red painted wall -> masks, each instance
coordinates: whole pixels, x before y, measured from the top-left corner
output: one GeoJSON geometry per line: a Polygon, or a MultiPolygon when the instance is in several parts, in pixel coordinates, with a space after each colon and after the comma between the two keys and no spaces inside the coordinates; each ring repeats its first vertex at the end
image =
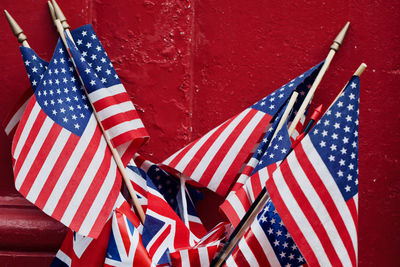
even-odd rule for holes
{"type": "MultiPolygon", "coordinates": [[[[138,1],[70,0],[59,3],[73,28],[86,23],[92,23],[138,109],[152,139],[140,151],[154,161],[159,161],[301,73],[324,58],[336,34],[348,20],[352,23],[343,45],[333,62],[314,98],[314,104],[324,103],[326,108],[362,61],[369,67],[362,76],[360,122],[360,177],[359,258],[360,266],[392,266],[398,264],[397,255],[400,250],[400,188],[399,169],[400,149],[399,140],[400,58],[398,51],[400,44],[400,3],[394,0],[382,1],[256,1],[239,0],[201,1],[142,0],[138,1]]],[[[30,262],[37,266],[47,266],[63,239],[65,228],[22,199],[14,189],[10,153],[10,143],[1,131],[0,136],[0,170],[3,176],[0,183],[0,265],[17,266],[30,262]]],[[[50,59],[57,36],[48,14],[46,1],[2,0],[2,7],[11,13],[28,35],[30,44],[44,59],[50,59]]],[[[3,17],[0,21],[0,86],[2,94],[0,119],[4,118],[18,96],[29,86],[16,41],[3,17]]],[[[223,199],[209,192],[201,205],[202,217],[209,228],[222,219],[217,210],[217,203],[223,199]],[[215,207],[212,217],[208,211],[211,206],[215,207]]]]}

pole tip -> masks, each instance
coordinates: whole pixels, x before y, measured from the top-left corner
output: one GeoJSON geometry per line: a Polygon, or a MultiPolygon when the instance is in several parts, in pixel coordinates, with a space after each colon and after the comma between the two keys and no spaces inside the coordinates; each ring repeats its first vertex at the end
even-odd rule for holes
{"type": "Polygon", "coordinates": [[[61,9],[55,0],[52,0],[52,3],[54,10],[56,18],[59,19],[62,24],[64,29],[69,29],[69,24],[68,26],[67,20],[61,9]]]}
{"type": "Polygon", "coordinates": [[[367,66],[365,63],[361,63],[361,64],[358,68],[354,74],[354,76],[359,76],[363,73],[367,66]]]}
{"type": "Polygon", "coordinates": [[[10,26],[13,32],[13,33],[17,38],[19,43],[21,43],[27,40],[27,36],[24,34],[22,29],[14,19],[9,13],[7,10],[4,10],[5,15],[10,26]]]}
{"type": "Polygon", "coordinates": [[[348,30],[350,25],[350,22],[348,21],[339,33],[334,40],[332,45],[331,48],[332,49],[336,51],[338,51],[339,48],[342,44],[348,30]]]}
{"type": "Polygon", "coordinates": [[[51,17],[53,22],[55,23],[56,18],[57,19],[54,8],[51,2],[49,1],[47,1],[48,6],[51,17]]]}

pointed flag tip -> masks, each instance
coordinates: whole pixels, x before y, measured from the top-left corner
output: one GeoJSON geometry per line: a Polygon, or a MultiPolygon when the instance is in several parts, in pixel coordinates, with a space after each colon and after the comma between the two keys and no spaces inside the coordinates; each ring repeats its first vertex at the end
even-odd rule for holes
{"type": "Polygon", "coordinates": [[[338,51],[339,48],[342,44],[348,30],[350,25],[350,21],[349,20],[341,30],[334,40],[334,41],[331,47],[330,48],[336,51],[338,51]]]}
{"type": "Polygon", "coordinates": [[[13,33],[17,38],[19,42],[20,43],[24,42],[27,38],[25,34],[23,34],[23,30],[22,29],[15,20],[9,13],[7,10],[4,10],[5,15],[10,26],[13,32],[13,33]]]}
{"type": "Polygon", "coordinates": [[[47,1],[48,6],[49,10],[52,20],[54,23],[55,25],[55,20],[57,19],[56,14],[54,8],[54,7],[50,1],[47,1]]]}

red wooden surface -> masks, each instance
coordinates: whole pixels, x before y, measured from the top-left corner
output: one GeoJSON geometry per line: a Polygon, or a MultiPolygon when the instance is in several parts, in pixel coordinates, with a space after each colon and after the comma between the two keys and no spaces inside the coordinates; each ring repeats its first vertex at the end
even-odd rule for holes
{"type": "MultiPolygon", "coordinates": [[[[360,195],[359,238],[359,266],[392,266],[398,263],[400,219],[400,183],[398,178],[400,153],[399,138],[399,103],[400,63],[398,50],[400,46],[400,3],[394,0],[382,1],[225,1],[191,1],[143,0],[139,1],[71,0],[59,3],[73,28],[86,23],[92,23],[136,105],[151,136],[150,142],[140,151],[154,161],[159,161],[301,73],[324,58],[335,35],[348,19],[352,23],[344,44],[335,58],[314,98],[314,104],[324,103],[326,108],[362,61],[369,66],[361,79],[359,191],[360,195]]],[[[47,266],[62,241],[65,229],[21,198],[14,189],[10,155],[10,142],[1,131],[0,136],[0,170],[3,176],[0,180],[0,265],[19,266],[29,263],[35,266],[47,266]]],[[[46,1],[2,0],[2,6],[12,14],[28,35],[30,45],[45,59],[50,59],[57,37],[48,14],[46,1]]],[[[2,119],[13,106],[13,102],[29,85],[16,41],[3,17],[0,21],[0,86],[2,94],[0,101],[2,119]]],[[[215,205],[223,199],[209,192],[201,205],[201,216],[209,228],[222,219],[215,205]]]]}

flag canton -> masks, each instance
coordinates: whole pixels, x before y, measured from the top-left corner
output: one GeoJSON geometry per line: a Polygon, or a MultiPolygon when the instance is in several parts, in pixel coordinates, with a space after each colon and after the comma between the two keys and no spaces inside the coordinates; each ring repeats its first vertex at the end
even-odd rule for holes
{"type": "Polygon", "coordinates": [[[316,126],[311,132],[310,138],[314,146],[325,163],[339,188],[343,196],[346,201],[358,193],[358,146],[359,102],[359,86],[360,84],[358,76],[354,76],[349,82],[341,95],[333,105],[319,121],[316,126]]]}
{"type": "MultiPolygon", "coordinates": [[[[102,84],[100,87],[109,87],[121,83],[119,78],[115,70],[102,45],[94,31],[91,25],[85,25],[70,32],[81,54],[80,61],[85,61],[89,67],[86,71],[93,71],[92,75],[96,76],[102,84]]],[[[98,84],[97,87],[88,86],[88,91],[91,92],[99,88],[98,84]]],[[[93,81],[88,81],[89,85],[93,85],[93,81]]],[[[79,61],[75,63],[79,64],[79,61]]]]}
{"type": "Polygon", "coordinates": [[[251,108],[264,112],[272,116],[278,112],[291,94],[295,90],[299,89],[300,90],[305,87],[309,87],[314,80],[322,64],[322,62],[301,75],[291,81],[275,91],[266,97],[254,104],[251,108]]]}
{"type": "Polygon", "coordinates": [[[267,166],[277,162],[281,161],[285,158],[291,147],[291,143],[290,138],[288,132],[287,123],[286,121],[275,137],[271,142],[267,149],[261,158],[258,164],[252,173],[255,173],[261,169],[267,166]]]}
{"type": "Polygon", "coordinates": [[[45,70],[47,69],[48,63],[42,59],[30,48],[25,47],[21,46],[20,49],[26,70],[27,70],[28,77],[31,83],[33,91],[35,91],[39,85],[40,82],[44,75],[45,70]]]}
{"type": "Polygon", "coordinates": [[[135,231],[137,231],[132,223],[125,215],[115,210],[114,217],[118,217],[122,219],[119,224],[118,219],[113,218],[113,230],[111,230],[108,244],[106,258],[121,262],[127,258],[133,256],[129,254],[130,250],[130,246],[133,246],[132,242],[134,237],[135,231]],[[119,246],[116,239],[114,235],[114,230],[117,229],[116,231],[120,236],[123,242],[119,241],[119,246]]]}
{"type": "Polygon", "coordinates": [[[272,247],[277,258],[282,266],[300,266],[305,264],[305,260],[281,219],[274,206],[271,200],[269,199],[263,210],[259,214],[257,217],[257,221],[260,225],[269,241],[272,247]]]}
{"type": "Polygon", "coordinates": [[[35,91],[36,100],[48,117],[64,128],[81,137],[85,129],[92,114],[90,104],[67,53],[60,40],[57,43],[56,49],[46,71],[43,75],[43,78],[35,91]]]}

